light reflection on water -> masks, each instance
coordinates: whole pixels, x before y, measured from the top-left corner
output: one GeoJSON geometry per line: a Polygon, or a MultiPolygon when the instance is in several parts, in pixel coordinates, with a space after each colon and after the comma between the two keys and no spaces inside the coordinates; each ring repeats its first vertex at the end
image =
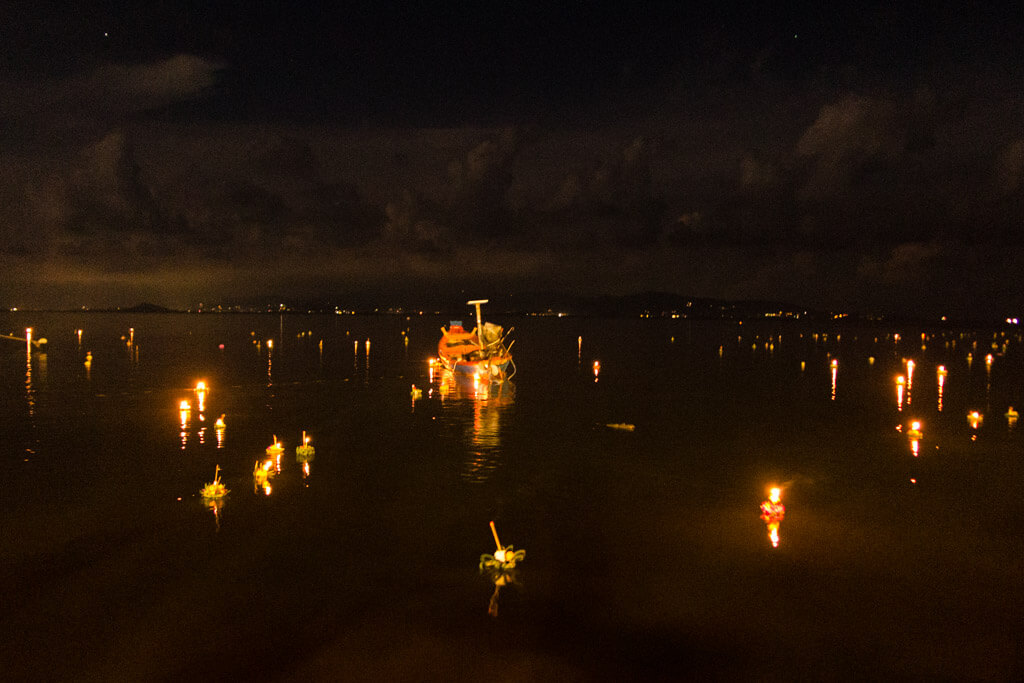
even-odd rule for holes
{"type": "MultiPolygon", "coordinates": [[[[1013,633],[1012,607],[1020,606],[1010,537],[1020,516],[1021,434],[1004,418],[1024,387],[1018,343],[1002,344],[992,365],[964,361],[972,337],[929,336],[926,349],[875,330],[858,332],[653,321],[518,320],[516,385],[457,384],[426,364],[436,345],[436,320],[326,316],[298,319],[306,335],[283,334],[290,317],[153,316],[142,319],[66,315],[27,321],[54,340],[47,360],[14,349],[0,368],[3,396],[5,494],[0,504],[12,536],[34,540],[2,551],[18,556],[8,585],[19,600],[5,615],[12,632],[42,625],[66,651],[88,631],[100,660],[129,659],[133,672],[243,670],[254,638],[292,638],[272,656],[284,671],[325,650],[345,661],[353,652],[399,641],[445,650],[482,644],[480,591],[499,593],[475,572],[480,521],[494,518],[532,553],[522,569],[523,590],[501,591],[502,637],[513,656],[537,657],[537,639],[557,633],[563,658],[584,670],[594,642],[622,639],[622,648],[657,646],[693,655],[693,633],[703,633],[710,647],[738,653],[742,678],[757,677],[756,655],[775,652],[758,624],[770,623],[788,644],[823,629],[822,639],[795,650],[812,660],[854,662],[867,652],[907,651],[927,660],[929,649],[903,633],[943,637],[941,626],[978,610],[988,617],[945,662],[958,675],[982,654],[1000,679],[1005,634],[1013,633]],[[182,622],[166,652],[122,653],[124,627],[99,624],[108,604],[112,621],[158,643],[163,609],[182,622]],[[900,353],[912,352],[919,367],[947,367],[949,379],[914,384],[914,401],[893,401],[893,378],[905,369],[900,353]],[[769,481],[789,481],[785,527],[753,514],[769,481]],[[208,510],[196,495],[218,463],[231,497],[208,510]],[[275,458],[264,487],[253,475],[272,433],[281,435],[289,457],[275,458]],[[317,435],[317,473],[289,455],[307,427],[317,435]],[[211,613],[224,623],[216,648],[205,647],[198,636],[211,613]],[[52,619],[67,597],[82,607],[82,627],[52,619]],[[82,372],[85,349],[65,330],[84,329],[96,358],[95,373],[82,372]],[[200,376],[211,388],[187,413],[177,407],[200,376]],[[120,338],[129,322],[148,353],[125,355],[120,338]],[[275,585],[275,599],[257,609],[253,575],[275,585]],[[224,415],[230,426],[207,438],[204,415],[224,415]],[[917,440],[892,428],[920,418],[927,433],[917,440]],[[964,417],[973,409],[991,417],[975,427],[964,417]],[[890,605],[887,615],[871,614],[865,603],[890,605]],[[31,464],[22,462],[27,447],[40,451],[31,464]],[[409,407],[412,383],[425,389],[409,407]]],[[[104,677],[97,658],[85,658],[82,672],[59,668],[51,678],[104,677]]],[[[604,655],[627,680],[637,652],[604,655]]],[[[40,646],[13,668],[51,667],[40,646]]]]}
{"type": "Polygon", "coordinates": [[[515,386],[511,381],[501,382],[480,382],[476,376],[470,379],[454,375],[449,369],[439,373],[438,393],[443,405],[442,415],[453,424],[461,425],[463,442],[467,448],[460,472],[460,478],[468,484],[484,484],[491,478],[501,465],[502,453],[502,419],[515,402],[515,386]]]}

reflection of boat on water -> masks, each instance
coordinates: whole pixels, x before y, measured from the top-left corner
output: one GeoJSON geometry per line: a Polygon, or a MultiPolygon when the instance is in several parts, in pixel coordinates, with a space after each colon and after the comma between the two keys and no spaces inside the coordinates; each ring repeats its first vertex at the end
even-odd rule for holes
{"type": "Polygon", "coordinates": [[[453,373],[457,377],[467,378],[478,383],[501,383],[515,375],[515,366],[510,353],[511,343],[505,344],[511,329],[506,334],[501,326],[483,322],[480,307],[489,300],[472,300],[466,303],[475,306],[477,326],[470,332],[465,331],[460,321],[452,321],[447,329],[441,328],[442,335],[438,345],[439,357],[445,368],[453,373]]]}

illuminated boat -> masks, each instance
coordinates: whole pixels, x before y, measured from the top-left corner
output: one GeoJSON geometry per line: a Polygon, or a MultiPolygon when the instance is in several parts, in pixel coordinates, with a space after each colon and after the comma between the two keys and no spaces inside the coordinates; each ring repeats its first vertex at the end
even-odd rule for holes
{"type": "Polygon", "coordinates": [[[511,330],[506,334],[501,326],[483,322],[480,307],[489,300],[471,300],[466,303],[475,306],[477,325],[471,332],[465,331],[461,321],[451,321],[448,328],[441,327],[442,336],[438,344],[438,355],[442,364],[457,377],[461,377],[481,383],[502,382],[511,377],[516,371],[510,352],[511,343],[505,344],[511,330]]]}

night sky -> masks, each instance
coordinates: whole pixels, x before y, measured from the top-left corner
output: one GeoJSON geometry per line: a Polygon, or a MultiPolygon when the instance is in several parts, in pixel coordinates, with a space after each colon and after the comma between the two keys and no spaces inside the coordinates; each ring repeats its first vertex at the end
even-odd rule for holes
{"type": "Polygon", "coordinates": [[[54,4],[3,2],[0,119],[0,307],[128,306],[144,301],[172,307],[231,302],[381,299],[381,303],[547,291],[593,295],[658,290],[700,297],[779,300],[816,308],[953,317],[1024,315],[1024,11],[945,2],[909,11],[892,2],[833,9],[830,3],[713,3],[707,9],[684,3],[342,3],[334,10],[316,12],[300,3],[184,2],[54,4]]]}

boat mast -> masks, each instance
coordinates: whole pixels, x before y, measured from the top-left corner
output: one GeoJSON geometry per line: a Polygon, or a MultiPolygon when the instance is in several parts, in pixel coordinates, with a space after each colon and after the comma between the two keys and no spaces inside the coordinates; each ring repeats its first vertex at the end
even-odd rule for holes
{"type": "Polygon", "coordinates": [[[469,305],[475,305],[477,324],[477,331],[478,337],[482,331],[482,327],[481,304],[488,303],[490,300],[484,299],[482,300],[471,300],[466,303],[469,305]]]}

